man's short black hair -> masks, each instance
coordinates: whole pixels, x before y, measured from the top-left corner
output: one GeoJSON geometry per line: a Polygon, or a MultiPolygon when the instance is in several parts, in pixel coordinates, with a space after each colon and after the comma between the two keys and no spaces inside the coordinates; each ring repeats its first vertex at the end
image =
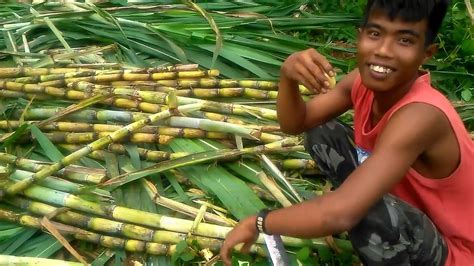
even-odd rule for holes
{"type": "Polygon", "coordinates": [[[371,12],[375,10],[380,10],[386,12],[386,13],[392,21],[397,18],[407,22],[415,22],[422,21],[424,18],[428,20],[425,45],[427,46],[433,43],[440,28],[450,2],[449,0],[368,0],[365,12],[365,16],[363,21],[362,28],[366,25],[371,12]]]}

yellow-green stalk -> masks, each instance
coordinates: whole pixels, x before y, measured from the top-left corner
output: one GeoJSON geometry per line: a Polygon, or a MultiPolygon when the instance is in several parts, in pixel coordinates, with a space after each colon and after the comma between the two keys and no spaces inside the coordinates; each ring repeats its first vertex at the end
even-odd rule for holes
{"type": "MultiPolygon", "coordinates": [[[[74,165],[70,165],[58,171],[56,175],[74,182],[86,183],[97,184],[102,182],[107,179],[105,170],[101,169],[93,168],[89,168],[81,166],[74,165]]],[[[0,161],[5,163],[12,164],[21,169],[26,170],[32,172],[37,172],[47,166],[51,164],[51,162],[45,162],[27,159],[23,158],[19,158],[11,154],[4,153],[0,153],[0,161]]]]}
{"type": "Polygon", "coordinates": [[[46,177],[53,174],[64,167],[73,163],[94,150],[98,150],[111,143],[121,139],[134,131],[147,125],[172,116],[176,112],[185,113],[189,111],[197,110],[201,108],[202,104],[192,104],[190,105],[181,106],[176,109],[173,109],[155,114],[126,126],[110,135],[106,136],[95,141],[80,150],[65,157],[58,162],[46,168],[42,169],[29,178],[19,182],[11,186],[9,186],[6,192],[9,194],[15,194],[23,190],[36,181],[40,181],[46,177]]]}
{"type": "Polygon", "coordinates": [[[42,265],[55,266],[83,266],[83,264],[81,263],[61,260],[49,259],[33,257],[24,257],[5,255],[0,255],[0,265],[11,265],[34,266],[42,265]]]}

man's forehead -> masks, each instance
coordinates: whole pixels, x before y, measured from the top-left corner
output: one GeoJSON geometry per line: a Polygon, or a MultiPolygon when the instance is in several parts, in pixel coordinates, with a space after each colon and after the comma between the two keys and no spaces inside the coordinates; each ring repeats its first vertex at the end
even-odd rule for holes
{"type": "Polygon", "coordinates": [[[370,12],[368,18],[367,22],[367,26],[372,25],[377,25],[381,27],[388,26],[395,26],[398,28],[415,29],[421,33],[422,32],[426,31],[428,22],[426,18],[419,21],[409,21],[400,16],[390,17],[387,11],[380,9],[375,9],[370,12]]]}
{"type": "Polygon", "coordinates": [[[414,18],[408,19],[404,17],[400,14],[396,14],[393,16],[389,16],[389,11],[382,9],[374,9],[369,12],[368,17],[368,22],[372,19],[386,20],[392,22],[400,23],[413,24],[423,24],[423,23],[427,24],[428,20],[427,18],[423,18],[418,20],[412,19],[414,18]]]}

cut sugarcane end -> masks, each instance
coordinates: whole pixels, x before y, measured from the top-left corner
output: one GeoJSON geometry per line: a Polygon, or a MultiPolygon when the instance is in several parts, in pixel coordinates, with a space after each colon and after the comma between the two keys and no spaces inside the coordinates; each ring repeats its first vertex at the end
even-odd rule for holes
{"type": "Polygon", "coordinates": [[[330,85],[329,87],[330,89],[334,89],[336,84],[336,77],[334,76],[330,77],[327,73],[324,73],[324,74],[328,80],[330,85]]]}

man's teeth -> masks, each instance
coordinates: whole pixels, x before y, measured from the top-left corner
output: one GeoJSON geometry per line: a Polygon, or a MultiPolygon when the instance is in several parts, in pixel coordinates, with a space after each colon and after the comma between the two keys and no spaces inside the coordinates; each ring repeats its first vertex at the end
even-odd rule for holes
{"type": "Polygon", "coordinates": [[[388,68],[386,68],[382,66],[370,65],[370,69],[374,71],[379,73],[383,73],[388,74],[392,72],[392,70],[388,68]]]}

